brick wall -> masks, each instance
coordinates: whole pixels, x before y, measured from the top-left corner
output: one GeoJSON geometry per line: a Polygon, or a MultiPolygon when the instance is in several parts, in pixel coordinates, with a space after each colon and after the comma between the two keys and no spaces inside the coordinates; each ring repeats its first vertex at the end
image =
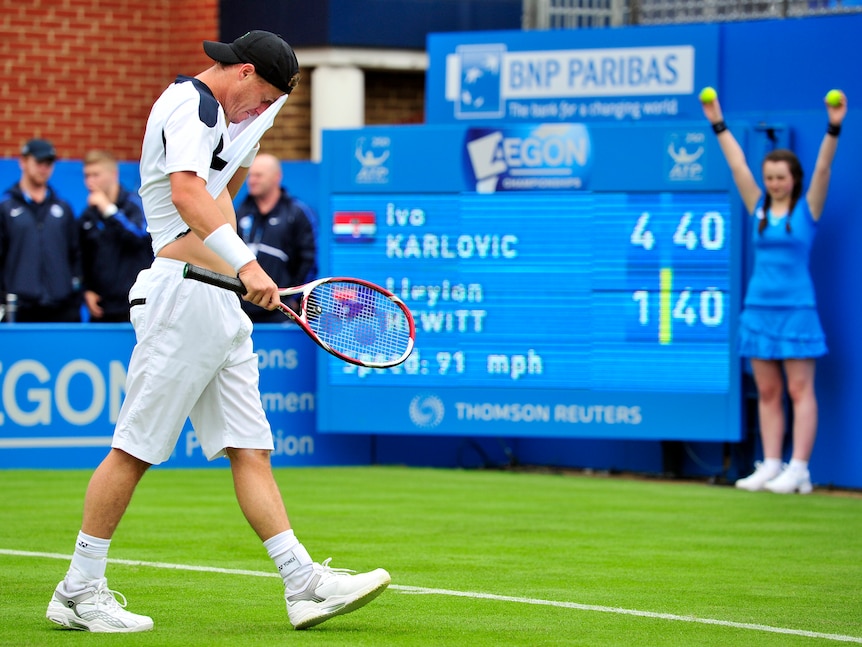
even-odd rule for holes
{"type": "Polygon", "coordinates": [[[0,0],[0,58],[2,62],[0,156],[16,157],[24,140],[36,136],[52,139],[61,157],[80,159],[89,148],[109,148],[122,159],[138,159],[145,120],[154,99],[178,71],[197,73],[206,59],[200,51],[200,39],[217,37],[218,0],[38,0],[27,2],[0,0]]]}
{"type": "MultiPolygon", "coordinates": [[[[0,0],[0,87],[2,122],[0,126],[0,158],[18,157],[22,143],[31,137],[52,139],[62,159],[81,159],[90,148],[107,148],[123,160],[138,160],[145,123],[153,101],[177,74],[197,74],[212,62],[202,51],[201,40],[218,40],[218,0],[0,0]]],[[[366,122],[370,124],[418,123],[423,120],[424,74],[371,72],[366,74],[366,122]]],[[[310,99],[311,69],[303,69],[303,79],[260,144],[263,149],[289,161],[310,159],[310,99]]]]}
{"type": "Polygon", "coordinates": [[[167,78],[162,79],[162,85],[166,85],[177,74],[196,74],[211,65],[212,61],[203,51],[201,43],[205,40],[219,40],[219,0],[169,0],[166,8],[168,23],[162,27],[170,36],[170,46],[166,47],[169,65],[167,78]]]}
{"type": "Polygon", "coordinates": [[[365,103],[365,122],[369,125],[402,124],[424,123],[425,74],[412,72],[390,72],[368,71],[365,76],[366,92],[365,103]]]}
{"type": "Polygon", "coordinates": [[[261,141],[261,151],[269,153],[284,160],[309,160],[311,156],[311,70],[301,67],[301,79],[299,84],[291,93],[289,98],[280,111],[272,127],[263,137],[261,141]]]}

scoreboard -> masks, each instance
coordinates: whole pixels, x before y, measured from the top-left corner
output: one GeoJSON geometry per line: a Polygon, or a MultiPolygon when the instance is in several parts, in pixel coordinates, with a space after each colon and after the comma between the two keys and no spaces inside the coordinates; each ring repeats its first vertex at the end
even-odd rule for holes
{"type": "Polygon", "coordinates": [[[387,287],[409,305],[417,323],[416,349],[403,365],[389,369],[364,369],[321,355],[318,372],[318,429],[323,432],[716,440],[740,439],[739,361],[734,351],[736,322],[740,301],[740,212],[731,199],[727,169],[711,133],[700,124],[639,125],[536,124],[474,129],[464,126],[372,128],[325,133],[323,179],[326,209],[321,226],[321,265],[331,275],[359,276],[387,287]]]}

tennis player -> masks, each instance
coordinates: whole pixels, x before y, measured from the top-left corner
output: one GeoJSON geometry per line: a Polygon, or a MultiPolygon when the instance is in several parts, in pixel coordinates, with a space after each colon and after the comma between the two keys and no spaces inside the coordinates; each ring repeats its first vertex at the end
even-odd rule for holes
{"type": "MultiPolygon", "coordinates": [[[[205,41],[202,47],[215,64],[194,77],[179,76],[152,106],[142,146],[140,191],[156,257],[151,268],[142,272],[130,292],[131,318],[137,341],[128,368],[125,399],[118,418],[110,452],[91,477],[85,498],[83,520],[68,573],[56,588],[46,614],[50,620],[66,628],[103,632],[133,632],[151,630],[153,619],[125,610],[125,596],[109,589],[105,575],[109,544],[137,485],[149,466],[168,460],[189,416],[207,459],[228,456],[239,505],[284,580],[288,619],[295,629],[303,629],[363,606],[387,588],[391,576],[383,569],[354,575],[313,561],[292,530],[270,463],[273,441],[258,389],[258,365],[250,337],[252,326],[234,293],[199,282],[183,280],[183,266],[189,262],[221,273],[238,274],[248,290],[245,299],[270,310],[279,302],[277,287],[236,233],[236,219],[229,188],[240,186],[246,171],[239,172],[216,198],[210,195],[207,184],[229,161],[222,156],[230,138],[228,123],[242,125],[255,119],[284,94],[289,94],[299,81],[299,67],[292,48],[276,34],[253,30],[231,43],[205,41]]],[[[254,156],[254,150],[242,164],[246,170],[254,156]]]]}

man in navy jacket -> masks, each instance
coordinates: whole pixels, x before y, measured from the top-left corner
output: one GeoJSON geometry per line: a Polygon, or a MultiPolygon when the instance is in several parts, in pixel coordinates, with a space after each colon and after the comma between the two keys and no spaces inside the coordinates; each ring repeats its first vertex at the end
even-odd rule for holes
{"type": "Polygon", "coordinates": [[[21,170],[20,180],[0,195],[0,291],[5,302],[11,302],[10,294],[17,297],[16,322],[80,322],[80,257],[76,219],[71,206],[57,195],[48,184],[57,155],[52,142],[42,139],[31,139],[23,146],[19,163],[21,170]]]}
{"type": "Polygon", "coordinates": [[[83,271],[83,296],[92,322],[129,322],[130,308],[128,294],[140,271],[149,267],[153,259],[152,243],[141,207],[133,195],[120,185],[118,165],[113,155],[104,151],[89,151],[84,158],[84,180],[88,193],[88,207],[82,213],[79,221],[83,271]]]}
{"type": "MultiPolygon", "coordinates": [[[[303,284],[314,278],[317,272],[314,215],[307,205],[290,196],[281,185],[282,173],[280,161],[271,154],[259,154],[249,169],[247,180],[248,195],[236,210],[239,234],[255,254],[260,265],[279,287],[291,287],[303,284]]],[[[287,319],[278,310],[268,311],[243,301],[242,305],[251,319],[257,323],[286,323],[287,319]]],[[[285,303],[293,308],[297,308],[296,300],[285,297],[285,303]]]]}

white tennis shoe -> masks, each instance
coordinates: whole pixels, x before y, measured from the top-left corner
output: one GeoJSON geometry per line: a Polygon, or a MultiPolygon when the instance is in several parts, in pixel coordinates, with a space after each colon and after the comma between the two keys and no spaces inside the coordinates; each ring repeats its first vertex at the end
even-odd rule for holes
{"type": "Polygon", "coordinates": [[[69,629],[103,633],[119,633],[147,631],[153,629],[153,620],[149,617],[132,613],[125,610],[127,602],[123,594],[107,588],[107,580],[103,578],[94,582],[82,591],[73,595],[66,594],[63,581],[58,585],[48,606],[46,616],[51,621],[69,629]],[[120,603],[115,596],[121,598],[120,603]]]}
{"type": "Polygon", "coordinates": [[[781,474],[767,482],[764,486],[766,490],[774,493],[785,494],[790,494],[794,493],[807,494],[811,493],[813,489],[808,469],[801,469],[788,466],[781,474]]]}
{"type": "Polygon", "coordinates": [[[759,461],[755,463],[755,471],[747,477],[740,479],[735,482],[735,487],[750,491],[759,491],[763,490],[767,482],[775,478],[781,474],[781,467],[780,463],[775,466],[768,466],[764,463],[759,461]]]}
{"type": "Polygon", "coordinates": [[[296,592],[286,591],[285,596],[289,620],[295,629],[305,629],[319,624],[332,617],[352,612],[370,602],[386,589],[392,579],[386,570],[378,568],[371,572],[354,574],[349,569],[334,569],[329,567],[330,557],[321,564],[314,562],[311,578],[303,590],[296,592]]]}

